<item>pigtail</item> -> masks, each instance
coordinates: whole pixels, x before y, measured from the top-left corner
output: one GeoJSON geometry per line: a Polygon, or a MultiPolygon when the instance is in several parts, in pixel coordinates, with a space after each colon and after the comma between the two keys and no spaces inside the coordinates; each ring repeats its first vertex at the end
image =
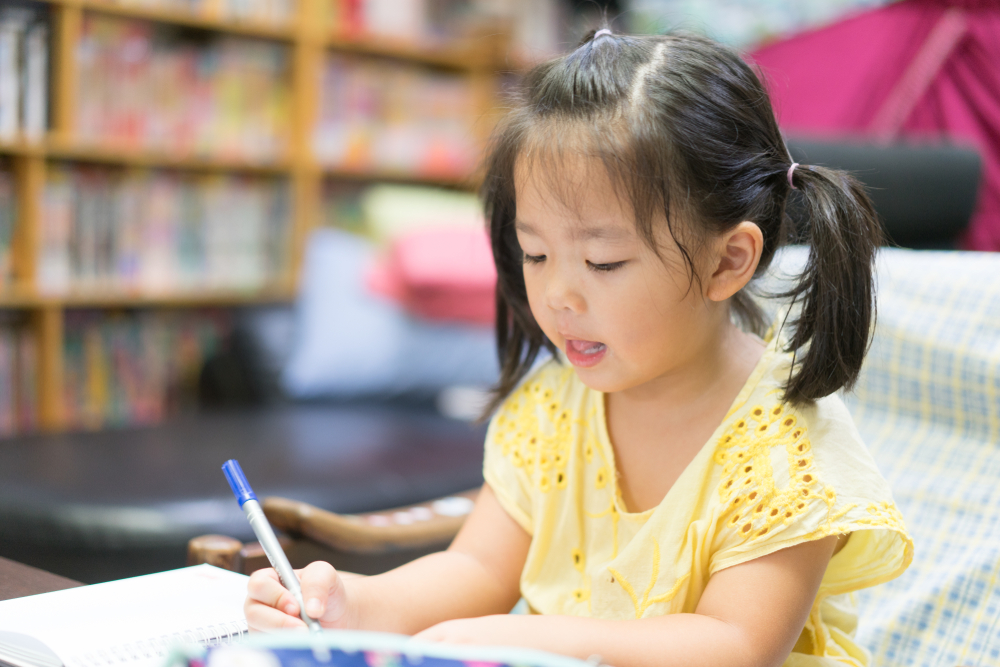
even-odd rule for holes
{"type": "Polygon", "coordinates": [[[808,261],[796,287],[782,295],[801,305],[788,349],[796,351],[796,362],[785,391],[785,399],[793,403],[804,403],[824,397],[842,388],[850,388],[857,378],[871,339],[870,333],[875,314],[874,263],[876,252],[883,238],[876,212],[862,184],[845,172],[814,166],[801,166],[794,170],[789,182],[802,192],[809,223],[807,234],[811,248],[808,261]]]}

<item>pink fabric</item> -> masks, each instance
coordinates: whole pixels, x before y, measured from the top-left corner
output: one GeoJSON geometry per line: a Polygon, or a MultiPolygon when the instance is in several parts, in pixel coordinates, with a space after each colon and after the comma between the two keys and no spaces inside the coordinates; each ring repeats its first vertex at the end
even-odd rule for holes
{"type": "Polygon", "coordinates": [[[413,314],[429,319],[484,324],[491,324],[495,317],[495,295],[496,273],[488,237],[484,229],[433,229],[407,233],[393,242],[386,256],[370,270],[367,284],[372,291],[397,301],[413,314]]]}
{"type": "Polygon", "coordinates": [[[881,140],[902,137],[937,140],[942,138],[975,146],[983,157],[983,175],[976,209],[962,245],[970,249],[1000,251],[1000,2],[993,0],[904,0],[873,11],[863,13],[822,29],[806,33],[761,48],[751,56],[760,67],[771,92],[780,125],[791,134],[821,136],[866,136],[881,140]]]}

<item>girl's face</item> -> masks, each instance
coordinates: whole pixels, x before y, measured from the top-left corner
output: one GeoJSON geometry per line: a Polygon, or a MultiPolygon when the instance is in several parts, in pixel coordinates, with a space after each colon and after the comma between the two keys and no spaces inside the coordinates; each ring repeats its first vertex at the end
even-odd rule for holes
{"type": "Polygon", "coordinates": [[[516,170],[516,234],[524,255],[523,271],[530,308],[546,337],[565,353],[585,385],[605,393],[634,389],[682,373],[718,335],[719,311],[700,291],[698,282],[691,282],[685,263],[663,220],[659,225],[660,257],[638,235],[630,208],[619,201],[603,168],[580,159],[560,169],[559,193],[546,186],[550,181],[541,168],[516,170]]]}

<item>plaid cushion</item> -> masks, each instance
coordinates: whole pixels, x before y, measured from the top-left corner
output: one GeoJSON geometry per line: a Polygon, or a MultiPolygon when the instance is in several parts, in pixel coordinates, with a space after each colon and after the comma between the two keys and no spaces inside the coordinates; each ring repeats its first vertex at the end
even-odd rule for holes
{"type": "Polygon", "coordinates": [[[909,570],[894,581],[857,594],[860,607],[859,640],[873,652],[872,666],[921,666],[1000,665],[1000,254],[884,250],[879,257],[879,317],[873,345],[854,393],[845,396],[860,430],[889,483],[915,543],[915,558],[909,570]]]}

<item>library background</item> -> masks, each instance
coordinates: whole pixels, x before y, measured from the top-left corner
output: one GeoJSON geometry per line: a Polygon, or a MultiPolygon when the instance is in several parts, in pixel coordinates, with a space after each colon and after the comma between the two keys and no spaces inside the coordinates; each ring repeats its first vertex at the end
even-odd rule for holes
{"type": "MultiPolygon", "coordinates": [[[[907,523],[918,549],[906,576],[859,596],[861,643],[874,652],[873,664],[1000,664],[997,487],[1000,374],[997,276],[1000,271],[1000,6],[995,0],[0,0],[0,601],[82,583],[111,581],[206,562],[248,572],[268,563],[219,466],[238,458],[294,566],[325,559],[342,570],[372,575],[448,544],[483,482],[483,398],[498,374],[493,330],[495,273],[477,190],[484,147],[516,84],[532,64],[567,51],[590,30],[609,22],[615,32],[654,34],[674,28],[703,32],[744,52],[762,68],[793,160],[850,169],[868,186],[893,248],[879,263],[879,321],[867,367],[848,405],[904,516],[932,517],[907,523]]],[[[560,481],[542,457],[535,461],[544,483],[560,481]]]]}
{"type": "MultiPolygon", "coordinates": [[[[508,90],[531,64],[563,51],[605,21],[619,31],[654,32],[672,25],[676,17],[738,47],[759,42],[883,0],[760,0],[755,3],[666,0],[0,0],[0,436],[157,424],[167,416],[212,405],[259,403],[274,399],[425,393],[449,384],[486,386],[496,374],[485,332],[432,330],[430,349],[448,349],[451,363],[414,380],[408,367],[369,379],[370,365],[390,364],[382,339],[362,329],[343,339],[352,311],[335,315],[314,307],[316,300],[358,302],[360,295],[343,287],[352,279],[402,304],[407,315],[431,315],[430,323],[484,324],[490,320],[492,268],[481,245],[460,254],[470,266],[448,268],[481,287],[469,313],[438,304],[429,311],[383,280],[340,275],[316,278],[336,281],[309,291],[307,256],[348,253],[335,262],[361,260],[316,230],[347,229],[383,255],[415,228],[482,225],[476,194],[478,162],[508,90]],[[350,363],[329,359],[337,345],[350,363]],[[318,334],[311,325],[318,317],[329,329],[318,334]],[[376,363],[354,363],[381,354],[376,363]]],[[[396,343],[419,339],[410,326],[394,322],[396,343]]],[[[416,253],[418,263],[442,263],[403,241],[402,255],[416,253]]],[[[408,356],[404,342],[394,360],[408,356]]]]}
{"type": "Polygon", "coordinates": [[[64,0],[3,3],[0,10],[0,435],[156,423],[170,413],[199,406],[199,379],[206,362],[226,352],[244,311],[265,304],[293,302],[303,253],[310,230],[327,225],[358,228],[357,203],[371,184],[385,182],[471,194],[476,184],[475,170],[505,81],[534,58],[556,52],[574,26],[572,4],[551,0],[530,3],[417,0],[64,0]]]}

